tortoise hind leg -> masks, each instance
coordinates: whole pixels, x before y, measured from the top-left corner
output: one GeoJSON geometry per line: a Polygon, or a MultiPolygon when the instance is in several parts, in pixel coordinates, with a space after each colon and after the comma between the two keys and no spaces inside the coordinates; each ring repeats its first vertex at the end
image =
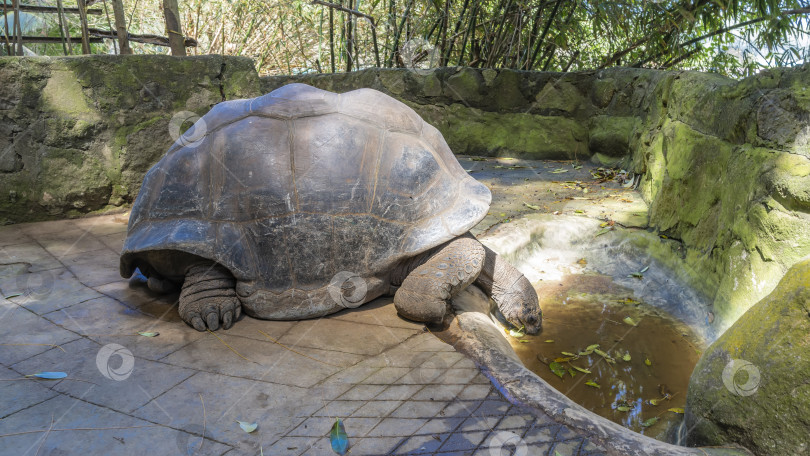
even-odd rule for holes
{"type": "Polygon", "coordinates": [[[466,234],[450,241],[437,249],[424,263],[412,270],[402,282],[394,297],[394,303],[399,314],[408,319],[424,322],[441,323],[447,312],[449,299],[475,281],[482,269],[485,256],[484,248],[471,234],[466,234]]]}
{"type": "Polygon", "coordinates": [[[223,329],[229,329],[241,313],[241,304],[235,292],[236,280],[227,268],[213,262],[200,262],[190,266],[187,270],[179,300],[179,314],[184,321],[199,331],[203,331],[207,328],[211,330],[218,330],[221,320],[223,329]]]}

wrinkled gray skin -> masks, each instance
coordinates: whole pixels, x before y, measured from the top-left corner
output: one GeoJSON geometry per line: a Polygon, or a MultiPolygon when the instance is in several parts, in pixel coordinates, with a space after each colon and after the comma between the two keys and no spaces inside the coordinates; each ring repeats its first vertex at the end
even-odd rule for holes
{"type": "Polygon", "coordinates": [[[394,306],[403,318],[438,324],[451,314],[450,299],[473,282],[491,297],[507,321],[534,334],[541,328],[541,314],[535,290],[522,274],[467,232],[487,214],[491,197],[488,189],[465,173],[439,133],[405,105],[377,91],[363,89],[340,95],[293,83],[260,98],[219,103],[174,144],[165,157],[148,172],[132,211],[120,265],[122,277],[130,277],[137,267],[148,279],[149,288],[160,293],[180,290],[179,316],[198,331],[228,329],[243,312],[256,318],[289,320],[316,317],[356,307],[384,295],[394,295],[394,306]]]}

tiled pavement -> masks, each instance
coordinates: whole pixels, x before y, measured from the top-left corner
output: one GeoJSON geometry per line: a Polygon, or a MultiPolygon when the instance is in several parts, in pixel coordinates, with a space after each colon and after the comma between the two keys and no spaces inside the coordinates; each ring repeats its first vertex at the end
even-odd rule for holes
{"type": "Polygon", "coordinates": [[[172,455],[333,455],[327,435],[335,417],[343,418],[354,455],[404,454],[479,455],[601,455],[604,451],[545,415],[508,403],[470,361],[420,326],[399,318],[388,299],[320,319],[294,322],[261,321],[245,317],[230,330],[201,334],[180,321],[171,297],[154,295],[141,284],[120,279],[117,260],[126,231],[126,215],[112,215],[74,220],[0,227],[0,288],[3,297],[0,310],[0,455],[102,455],[125,454],[172,455]],[[46,371],[63,371],[69,376],[62,380],[39,380],[22,376],[46,371]],[[258,430],[249,434],[240,429],[236,420],[258,423],[258,430]],[[157,338],[137,335],[138,331],[159,332],[157,338]]]}

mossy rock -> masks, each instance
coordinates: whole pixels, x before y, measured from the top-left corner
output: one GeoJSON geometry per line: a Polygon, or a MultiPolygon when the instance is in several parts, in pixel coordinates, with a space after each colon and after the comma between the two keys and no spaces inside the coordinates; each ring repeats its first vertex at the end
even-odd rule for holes
{"type": "Polygon", "coordinates": [[[583,102],[584,98],[574,85],[560,78],[549,82],[542,88],[535,98],[535,103],[538,110],[552,112],[557,111],[571,114],[575,112],[583,102]]]}
{"type": "Polygon", "coordinates": [[[479,70],[471,68],[463,68],[455,74],[449,77],[445,84],[444,91],[444,95],[456,101],[471,104],[476,104],[482,99],[482,87],[484,84],[484,80],[479,70]]]}
{"type": "Polygon", "coordinates": [[[797,455],[810,453],[810,380],[810,279],[810,258],[806,258],[789,269],[773,291],[744,314],[703,354],[691,377],[687,399],[686,428],[690,430],[687,437],[689,445],[719,445],[734,442],[742,445],[759,455],[797,455]]]}
{"type": "Polygon", "coordinates": [[[544,116],[525,113],[495,113],[467,107],[460,104],[453,104],[445,107],[426,105],[408,104],[427,121],[438,128],[454,153],[461,154],[514,157],[534,159],[587,159],[591,156],[587,152],[587,131],[575,120],[552,116],[544,116]]]}
{"type": "Polygon", "coordinates": [[[13,223],[79,215],[132,201],[146,170],[164,154],[173,140],[168,127],[170,119],[176,114],[188,111],[201,115],[225,99],[258,96],[260,91],[259,80],[250,58],[216,56],[178,57],[155,55],[92,55],[69,57],[0,57],[0,122],[4,139],[0,141],[0,149],[7,158],[0,161],[0,224],[13,223]]]}
{"type": "Polygon", "coordinates": [[[591,126],[589,133],[589,149],[591,153],[598,153],[613,157],[621,157],[631,153],[630,146],[630,139],[636,127],[640,124],[640,120],[635,117],[629,117],[607,116],[597,116],[592,119],[591,126]]]}

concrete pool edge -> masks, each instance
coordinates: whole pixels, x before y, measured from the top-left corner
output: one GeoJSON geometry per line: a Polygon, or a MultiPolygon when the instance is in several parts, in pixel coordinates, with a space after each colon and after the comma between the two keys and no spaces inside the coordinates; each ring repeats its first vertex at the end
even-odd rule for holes
{"type": "Polygon", "coordinates": [[[609,454],[633,456],[654,455],[752,455],[746,450],[737,446],[688,448],[665,443],[639,434],[595,414],[575,403],[523,366],[514,353],[506,352],[505,346],[509,346],[485,314],[477,312],[459,312],[456,319],[459,333],[452,344],[456,350],[468,356],[501,393],[512,403],[525,406],[549,416],[557,422],[566,425],[581,435],[608,449],[609,454]],[[499,337],[504,343],[496,343],[499,337]]]}

